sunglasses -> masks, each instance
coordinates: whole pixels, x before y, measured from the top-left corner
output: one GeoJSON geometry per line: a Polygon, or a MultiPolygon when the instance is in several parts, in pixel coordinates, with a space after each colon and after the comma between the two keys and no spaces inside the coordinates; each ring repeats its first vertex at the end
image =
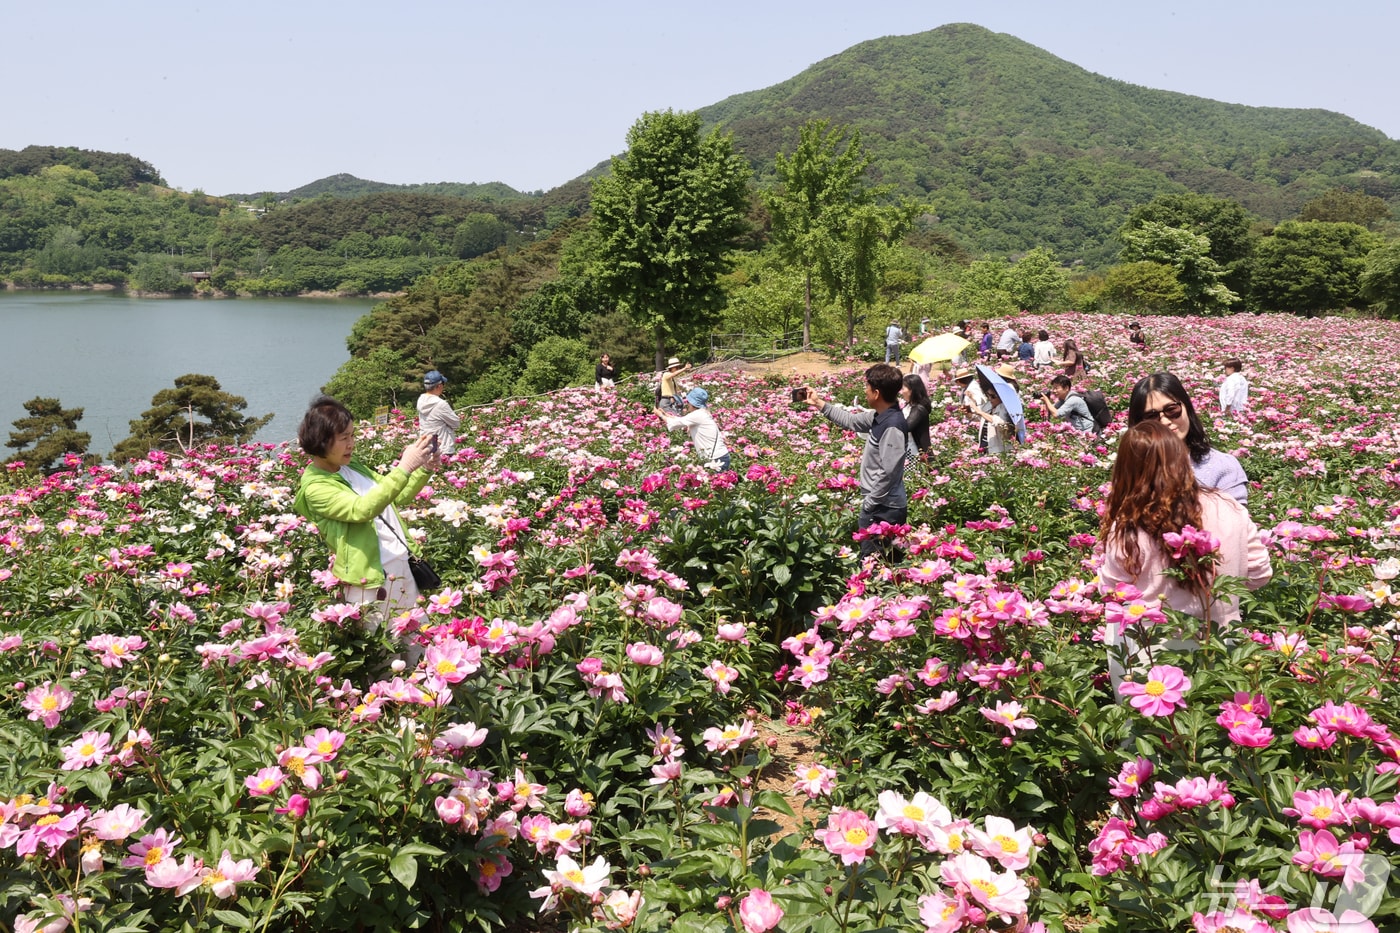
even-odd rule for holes
{"type": "Polygon", "coordinates": [[[1165,415],[1168,420],[1174,420],[1182,414],[1183,406],[1178,403],[1171,403],[1161,408],[1145,410],[1142,414],[1142,420],[1158,420],[1161,416],[1165,415]]]}

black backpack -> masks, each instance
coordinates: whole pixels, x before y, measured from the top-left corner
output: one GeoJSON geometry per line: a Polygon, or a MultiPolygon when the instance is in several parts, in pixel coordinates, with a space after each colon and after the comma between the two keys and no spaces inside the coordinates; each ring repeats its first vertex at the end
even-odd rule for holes
{"type": "Polygon", "coordinates": [[[1100,390],[1089,390],[1078,394],[1084,401],[1096,425],[1096,433],[1100,433],[1112,422],[1113,414],[1107,404],[1106,397],[1100,390]]]}

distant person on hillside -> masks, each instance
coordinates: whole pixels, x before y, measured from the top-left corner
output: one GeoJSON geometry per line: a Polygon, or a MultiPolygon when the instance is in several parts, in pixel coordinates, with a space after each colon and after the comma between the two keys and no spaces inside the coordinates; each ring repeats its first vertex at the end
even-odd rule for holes
{"type": "Polygon", "coordinates": [[[920,337],[928,335],[928,326],[930,319],[926,317],[920,319],[919,330],[920,337]]]}
{"type": "Polygon", "coordinates": [[[897,321],[892,320],[886,330],[885,335],[885,363],[892,363],[897,367],[900,362],[900,344],[904,339],[903,330],[897,321]]]}
{"type": "Polygon", "coordinates": [[[731,458],[723,433],[707,408],[709,393],[703,387],[690,389],[685,398],[686,412],[679,417],[659,407],[655,411],[670,432],[684,427],[689,435],[697,457],[712,471],[722,472],[730,468],[731,458]]]}
{"type": "MultiPolygon", "coordinates": [[[[862,498],[857,529],[863,531],[874,524],[885,523],[901,525],[908,521],[908,502],[904,481],[904,470],[907,452],[907,423],[898,402],[903,382],[899,370],[890,364],[875,364],[865,372],[865,410],[854,412],[825,400],[812,387],[806,387],[806,401],[840,427],[866,435],[861,461],[859,482],[862,498]]],[[[888,542],[873,536],[860,541],[860,553],[863,560],[888,546],[888,542]]]]}
{"type": "Polygon", "coordinates": [[[1025,362],[1032,361],[1034,356],[1034,345],[1031,332],[1027,331],[1022,334],[1020,343],[1018,347],[1017,356],[1018,360],[1025,362]]]}
{"type": "Polygon", "coordinates": [[[417,408],[420,432],[434,435],[437,440],[437,453],[442,456],[451,455],[455,449],[457,431],[460,427],[460,417],[443,397],[447,380],[438,370],[430,370],[423,378],[424,391],[417,400],[417,408]]]}
{"type": "Polygon", "coordinates": [[[615,387],[616,369],[608,353],[603,353],[599,362],[595,368],[595,388],[600,392],[606,388],[611,388],[615,387]]]}
{"type": "Polygon", "coordinates": [[[1248,406],[1249,384],[1242,371],[1243,367],[1242,363],[1237,357],[1226,361],[1224,365],[1226,376],[1219,390],[1219,400],[1222,411],[1229,414],[1238,415],[1243,413],[1248,406]]]}
{"type": "Polygon", "coordinates": [[[1143,378],[1135,385],[1130,398],[1128,417],[1129,428],[1143,421],[1160,421],[1168,426],[1176,436],[1184,441],[1190,453],[1191,465],[1200,486],[1219,489],[1243,503],[1248,499],[1248,479],[1236,457],[1212,447],[1188,394],[1178,377],[1168,372],[1159,372],[1143,378]]]}
{"type": "Polygon", "coordinates": [[[1015,356],[1021,341],[1019,334],[1009,322],[997,342],[996,349],[996,354],[999,361],[1015,356]]]}
{"type": "Polygon", "coordinates": [[[1033,366],[1040,368],[1054,365],[1055,359],[1055,349],[1049,338],[1048,330],[1040,329],[1037,334],[1038,339],[1034,346],[1033,366]]]}

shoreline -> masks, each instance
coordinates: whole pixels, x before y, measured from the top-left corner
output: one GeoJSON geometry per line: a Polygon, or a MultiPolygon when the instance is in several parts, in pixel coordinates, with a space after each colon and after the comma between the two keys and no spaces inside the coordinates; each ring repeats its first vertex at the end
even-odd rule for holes
{"type": "Polygon", "coordinates": [[[0,281],[0,290],[8,292],[29,292],[42,293],[66,291],[119,291],[140,298],[197,299],[215,300],[234,299],[250,299],[266,297],[323,299],[334,298],[364,298],[384,300],[402,296],[405,292],[383,292],[361,293],[315,290],[281,295],[255,296],[246,292],[228,293],[211,289],[203,290],[197,289],[190,293],[148,292],[106,283],[86,285],[79,284],[56,286],[17,286],[7,281],[0,281]]]}

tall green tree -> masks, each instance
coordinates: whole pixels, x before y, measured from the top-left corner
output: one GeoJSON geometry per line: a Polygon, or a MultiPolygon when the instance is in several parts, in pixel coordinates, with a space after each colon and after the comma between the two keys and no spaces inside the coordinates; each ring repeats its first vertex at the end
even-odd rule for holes
{"type": "Polygon", "coordinates": [[[363,356],[353,357],[344,363],[324,387],[324,391],[345,405],[359,419],[369,419],[378,406],[411,407],[420,393],[422,369],[390,347],[380,346],[363,356]]]}
{"type": "Polygon", "coordinates": [[[911,202],[893,205],[861,204],[851,208],[841,229],[823,231],[818,244],[818,277],[829,297],[840,304],[845,316],[847,344],[854,342],[857,307],[875,302],[883,271],[890,260],[893,247],[911,227],[918,210],[911,202]]]}
{"type": "Polygon", "coordinates": [[[1069,272],[1056,261],[1053,251],[1043,247],[1037,247],[1020,258],[1007,273],[1005,283],[1008,291],[1019,308],[1030,311],[1039,312],[1061,306],[1067,301],[1068,294],[1069,272]]]}
{"type": "Polygon", "coordinates": [[[863,180],[873,157],[863,148],[859,131],[851,132],[848,140],[845,126],[832,126],[829,120],[811,120],[800,129],[798,145],[790,157],[779,152],[774,160],[778,184],[763,195],[772,223],[772,236],[784,259],[801,270],[804,280],[803,348],[811,346],[813,273],[822,260],[822,249],[846,223],[853,209],[887,192],[889,188],[869,189],[863,180]]]}
{"type": "Polygon", "coordinates": [[[1221,272],[1220,279],[1230,290],[1243,295],[1248,289],[1250,268],[1249,261],[1257,238],[1252,231],[1252,217],[1242,205],[1231,199],[1187,192],[1158,196],[1148,203],[1133,209],[1124,230],[1137,230],[1149,223],[1157,223],[1203,236],[1209,241],[1207,253],[1221,272]]]}
{"type": "Polygon", "coordinates": [[[64,409],[60,401],[54,398],[36,397],[22,404],[28,415],[15,420],[6,446],[19,451],[4,462],[9,463],[22,462],[47,474],[64,468],[62,461],[66,454],[85,455],[91,440],[90,433],[77,431],[77,423],[83,417],[84,408],[64,409]]]}
{"type": "Polygon", "coordinates": [[[1390,207],[1383,198],[1341,188],[1335,188],[1304,204],[1299,215],[1299,220],[1341,223],[1351,223],[1371,229],[1379,222],[1390,216],[1390,207]]]}
{"type": "Polygon", "coordinates": [[[594,182],[592,194],[593,226],[599,240],[594,276],[602,293],[655,335],[655,362],[659,369],[665,361],[667,337],[683,339],[711,324],[724,306],[725,294],[717,278],[731,267],[727,253],[746,225],[748,165],[734,152],[731,138],[716,131],[702,137],[699,115],[669,111],[645,113],[629,131],[627,153],[612,160],[612,173],[594,182]]]}
{"type": "Polygon", "coordinates": [[[161,390],[152,398],[152,407],[130,423],[131,434],[114,448],[112,456],[115,462],[122,463],[141,457],[155,449],[172,451],[187,450],[208,444],[243,444],[272,419],[272,414],[256,417],[241,415],[247,404],[245,398],[225,392],[216,378],[201,374],[188,374],[176,378],[174,388],[161,390]]]}
{"type": "Polygon", "coordinates": [[[1210,254],[1211,245],[1208,237],[1187,229],[1150,221],[1135,227],[1124,228],[1121,235],[1124,245],[1121,256],[1125,263],[1150,262],[1172,267],[1183,294],[1187,310],[1205,313],[1224,311],[1240,300],[1239,296],[1223,283],[1224,272],[1210,254]]]}
{"type": "Polygon", "coordinates": [[[1313,221],[1292,221],[1279,224],[1270,236],[1262,239],[1255,251],[1252,298],[1260,310],[1287,311],[1310,315],[1357,306],[1361,300],[1361,278],[1366,269],[1366,256],[1382,242],[1379,236],[1356,224],[1313,221]]]}
{"type": "Polygon", "coordinates": [[[1393,242],[1372,250],[1367,256],[1364,270],[1359,281],[1361,296],[1384,313],[1393,317],[1400,314],[1400,242],[1393,242]]]}

